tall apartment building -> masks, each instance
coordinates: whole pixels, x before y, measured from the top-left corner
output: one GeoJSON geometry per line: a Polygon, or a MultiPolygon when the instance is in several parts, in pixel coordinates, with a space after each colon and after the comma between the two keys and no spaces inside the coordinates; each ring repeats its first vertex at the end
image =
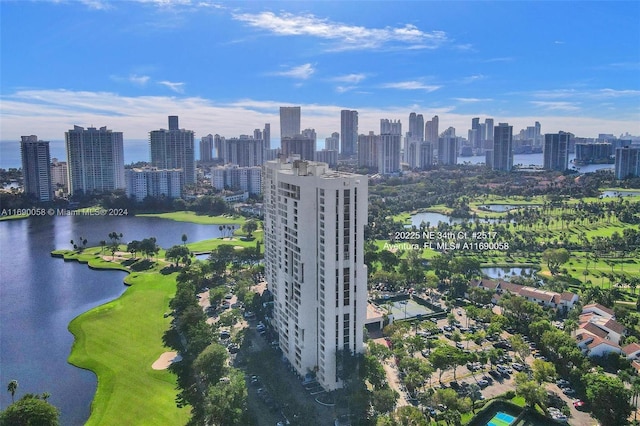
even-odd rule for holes
{"type": "Polygon", "coordinates": [[[263,131],[263,138],[265,146],[265,150],[270,149],[271,139],[271,132],[270,123],[265,123],[263,131]]]}
{"type": "Polygon", "coordinates": [[[494,127],[494,139],[492,155],[492,166],[493,170],[504,171],[510,171],[513,167],[513,147],[512,126],[510,126],[506,123],[499,123],[499,125],[494,127]]]}
{"type": "Polygon", "coordinates": [[[358,167],[365,167],[371,169],[378,167],[378,150],[380,142],[380,136],[376,135],[371,130],[367,136],[363,134],[358,136],[358,148],[357,153],[358,163],[357,161],[358,167]]]}
{"type": "Polygon", "coordinates": [[[274,309],[272,323],[279,337],[279,344],[283,354],[300,375],[315,371],[318,383],[327,390],[333,390],[342,386],[336,360],[341,351],[360,354],[363,350],[363,328],[366,317],[367,295],[367,271],[364,261],[364,227],[367,220],[368,190],[366,176],[331,171],[326,164],[296,160],[292,162],[270,161],[264,164],[263,178],[265,215],[264,220],[265,273],[268,286],[274,297],[274,309]]]}
{"type": "Polygon", "coordinates": [[[230,189],[231,190],[241,190],[253,194],[261,194],[262,190],[261,182],[262,166],[244,167],[240,167],[234,164],[211,168],[211,182],[213,187],[218,190],[230,189]]]}
{"type": "Polygon", "coordinates": [[[356,154],[358,135],[358,112],[354,110],[341,110],[341,149],[341,156],[351,156],[356,154]]]}
{"type": "Polygon", "coordinates": [[[480,117],[476,117],[472,119],[472,123],[468,138],[469,142],[474,150],[482,148],[482,144],[481,142],[482,138],[482,134],[480,128],[480,117]]]}
{"type": "Polygon", "coordinates": [[[485,121],[485,134],[483,135],[484,139],[484,148],[487,149],[492,149],[493,145],[494,119],[492,118],[486,118],[485,121]]]}
{"type": "Polygon", "coordinates": [[[626,146],[624,147],[616,148],[615,155],[615,173],[616,179],[625,179],[629,177],[636,177],[640,176],[640,146],[626,146]]]}
{"type": "Polygon", "coordinates": [[[391,174],[400,172],[401,140],[401,124],[400,120],[395,121],[391,121],[387,119],[381,119],[380,123],[381,127],[378,151],[378,172],[382,174],[391,174]]]}
{"type": "Polygon", "coordinates": [[[201,137],[200,144],[199,149],[200,147],[200,161],[205,163],[213,161],[214,136],[210,134],[206,136],[201,137]]]}
{"type": "Polygon", "coordinates": [[[183,177],[183,184],[187,185],[196,183],[196,174],[194,136],[194,131],[179,128],[178,116],[168,116],[169,130],[164,129],[154,130],[150,132],[150,139],[151,165],[160,169],[182,169],[183,177]]]}
{"type": "Polygon", "coordinates": [[[544,134],[543,159],[543,168],[547,170],[554,170],[563,172],[568,169],[569,144],[570,134],[562,131],[556,134],[544,134]]]}
{"type": "Polygon", "coordinates": [[[339,153],[339,148],[340,134],[337,132],[332,132],[331,137],[325,138],[325,149],[327,150],[331,150],[338,151],[339,153]]]}
{"type": "Polygon", "coordinates": [[[315,152],[315,161],[320,162],[327,163],[330,168],[335,168],[338,163],[338,150],[329,150],[325,149],[321,150],[315,152]]]}
{"type": "Polygon", "coordinates": [[[430,120],[425,124],[425,128],[424,139],[425,141],[430,142],[434,145],[437,144],[439,135],[439,117],[436,115],[430,120]]]}
{"type": "Polygon", "coordinates": [[[301,131],[301,107],[280,107],[280,130],[281,140],[287,137],[291,138],[299,135],[301,131]]]}
{"type": "Polygon", "coordinates": [[[430,142],[421,142],[419,149],[420,149],[419,156],[419,168],[423,170],[429,169],[433,164],[433,144],[430,142]]]}
{"type": "Polygon", "coordinates": [[[457,138],[455,134],[455,128],[449,127],[438,139],[438,164],[445,165],[453,165],[457,164],[458,153],[457,138]]]}
{"type": "Polygon", "coordinates": [[[69,190],[70,195],[80,192],[86,194],[97,192],[107,192],[119,189],[125,189],[123,137],[122,132],[114,132],[104,127],[98,129],[91,127],[85,129],[75,125],[73,129],[65,132],[66,151],[67,159],[69,190]]]}
{"type": "Polygon", "coordinates": [[[126,193],[127,197],[132,198],[141,203],[146,197],[158,198],[162,197],[171,198],[178,198],[181,196],[182,184],[182,169],[160,169],[153,167],[146,167],[142,168],[127,169],[125,173],[126,185],[126,193]]]}
{"type": "Polygon", "coordinates": [[[293,137],[286,137],[281,140],[281,154],[284,158],[288,158],[294,155],[299,155],[302,160],[308,160],[312,161],[315,159],[316,145],[315,138],[307,137],[300,135],[293,137]]]}
{"type": "Polygon", "coordinates": [[[51,163],[49,141],[39,141],[36,135],[21,136],[21,148],[22,168],[24,184],[24,193],[34,198],[39,201],[53,201],[53,188],[50,164],[51,163]]]}
{"type": "Polygon", "coordinates": [[[51,163],[51,172],[52,186],[54,193],[60,190],[64,192],[68,192],[68,168],[66,162],[61,162],[56,158],[52,158],[51,163]]]}
{"type": "Polygon", "coordinates": [[[242,135],[238,138],[231,138],[223,141],[224,149],[224,154],[223,159],[225,164],[235,164],[242,167],[262,166],[264,159],[264,139],[256,139],[247,135],[242,135]]]}

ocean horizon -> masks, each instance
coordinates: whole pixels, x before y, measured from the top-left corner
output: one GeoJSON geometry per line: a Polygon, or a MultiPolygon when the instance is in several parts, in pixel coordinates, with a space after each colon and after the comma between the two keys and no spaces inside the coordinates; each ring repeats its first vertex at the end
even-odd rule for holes
{"type": "MultiPolygon", "coordinates": [[[[127,139],[123,140],[125,165],[140,161],[150,161],[149,140],[142,140],[127,139]]],[[[0,167],[5,169],[22,167],[20,147],[20,141],[5,141],[0,141],[0,167]]],[[[60,161],[66,161],[65,140],[50,140],[50,150],[51,158],[56,158],[60,161]]],[[[196,140],[196,158],[199,158],[199,144],[196,140]]]]}

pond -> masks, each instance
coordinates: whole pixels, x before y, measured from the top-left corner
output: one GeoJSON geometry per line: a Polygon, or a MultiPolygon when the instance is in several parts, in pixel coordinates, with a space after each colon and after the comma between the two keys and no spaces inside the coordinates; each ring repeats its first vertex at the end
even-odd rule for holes
{"type": "MultiPolygon", "coordinates": [[[[409,227],[414,226],[418,229],[422,222],[429,225],[430,228],[437,227],[438,223],[440,222],[448,224],[457,224],[474,221],[472,218],[454,218],[448,215],[435,212],[423,212],[412,215],[410,218],[411,224],[406,226],[409,227]]],[[[500,223],[502,219],[492,218],[479,218],[479,223],[500,223]]]]}
{"type": "Polygon", "coordinates": [[[631,196],[640,196],[640,191],[631,191],[633,190],[628,191],[624,190],[626,191],[603,191],[600,196],[600,198],[616,198],[620,196],[624,197],[631,196]]]}
{"type": "Polygon", "coordinates": [[[481,268],[481,272],[486,276],[490,278],[501,278],[513,276],[531,276],[535,273],[535,269],[531,268],[524,268],[516,267],[508,268],[495,267],[491,268],[481,268]]]}
{"type": "Polygon", "coordinates": [[[519,205],[505,204],[491,204],[487,205],[483,205],[479,206],[480,209],[493,212],[507,212],[511,210],[523,208],[531,208],[540,207],[540,205],[534,204],[519,205]]]}

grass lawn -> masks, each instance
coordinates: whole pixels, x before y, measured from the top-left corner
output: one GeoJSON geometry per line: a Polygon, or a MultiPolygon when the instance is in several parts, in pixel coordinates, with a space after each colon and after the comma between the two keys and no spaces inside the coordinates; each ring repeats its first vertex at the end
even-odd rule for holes
{"type": "MultiPolygon", "coordinates": [[[[152,370],[151,365],[166,349],[162,344],[162,334],[169,328],[170,318],[164,318],[163,314],[169,310],[168,304],[176,289],[175,274],[163,275],[157,272],[157,267],[146,272],[133,272],[124,280],[130,286],[121,297],[89,311],[75,318],[69,325],[69,330],[76,336],[69,362],[76,366],[93,371],[98,377],[98,386],[87,425],[135,424],[140,425],[184,425],[190,417],[189,408],[178,409],[175,403],[176,391],[176,377],[166,370],[152,370]]],[[[66,259],[77,259],[82,262],[88,262],[91,267],[126,269],[121,264],[101,260],[99,248],[91,248],[80,254],[59,250],[56,254],[71,254],[66,259]]]]}
{"type": "Polygon", "coordinates": [[[241,225],[247,220],[243,217],[239,216],[233,216],[225,215],[215,216],[199,215],[194,212],[188,211],[182,211],[178,212],[174,212],[154,214],[139,214],[135,216],[144,217],[156,217],[178,221],[183,222],[188,222],[200,224],[216,225],[227,224],[234,224],[241,225]]]}
{"type": "Polygon", "coordinates": [[[237,230],[232,240],[219,238],[209,239],[197,242],[187,244],[187,247],[193,252],[206,252],[214,250],[221,245],[229,245],[243,247],[256,247],[256,241],[260,241],[261,245],[263,241],[263,232],[260,230],[254,232],[251,239],[245,239],[245,237],[241,236],[237,230]]]}

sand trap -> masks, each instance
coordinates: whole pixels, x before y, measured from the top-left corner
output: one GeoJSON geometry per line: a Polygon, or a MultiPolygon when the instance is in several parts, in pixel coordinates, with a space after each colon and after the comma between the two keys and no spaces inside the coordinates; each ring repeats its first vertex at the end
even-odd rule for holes
{"type": "Polygon", "coordinates": [[[162,370],[167,369],[172,362],[179,362],[183,358],[174,351],[173,351],[163,353],[152,365],[153,370],[162,370]]]}

